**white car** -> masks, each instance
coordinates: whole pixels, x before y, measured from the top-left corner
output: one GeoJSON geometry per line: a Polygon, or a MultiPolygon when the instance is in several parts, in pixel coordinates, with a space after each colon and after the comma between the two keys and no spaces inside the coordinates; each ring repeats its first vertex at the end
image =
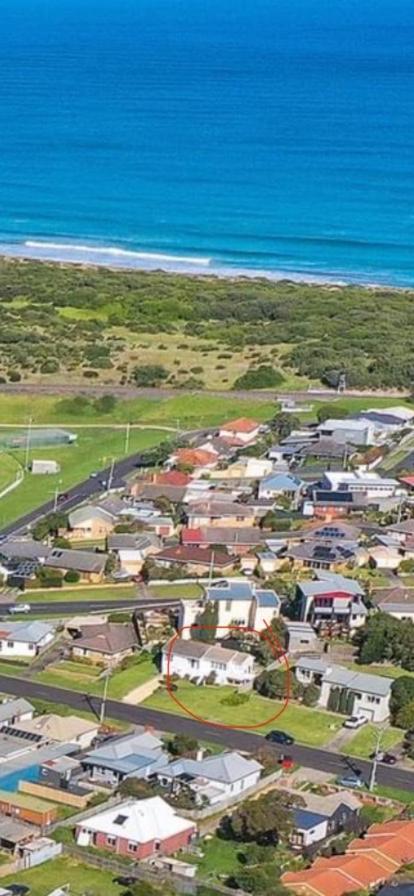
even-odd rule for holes
{"type": "Polygon", "coordinates": [[[367,717],[360,715],[358,716],[352,716],[347,718],[343,723],[343,727],[351,729],[357,729],[368,723],[367,717]]]}
{"type": "Polygon", "coordinates": [[[9,608],[8,612],[11,614],[26,614],[30,612],[31,608],[30,604],[17,604],[9,608]]]}

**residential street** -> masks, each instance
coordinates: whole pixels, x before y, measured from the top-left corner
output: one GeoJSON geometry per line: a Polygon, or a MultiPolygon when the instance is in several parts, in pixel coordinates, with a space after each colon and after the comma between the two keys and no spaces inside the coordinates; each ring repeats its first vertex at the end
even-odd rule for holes
{"type": "MultiPolygon", "coordinates": [[[[246,731],[215,727],[189,718],[141,707],[135,707],[109,699],[106,703],[106,713],[107,717],[132,724],[142,725],[173,734],[187,734],[203,740],[216,742],[226,747],[253,752],[264,743],[261,735],[246,731]]],[[[6,693],[58,703],[71,707],[75,710],[92,711],[99,717],[102,699],[22,679],[0,675],[0,690],[6,693]]],[[[371,763],[361,760],[356,760],[320,749],[312,748],[297,744],[289,748],[289,754],[301,765],[338,775],[350,772],[354,768],[359,768],[367,781],[369,777],[371,763]]],[[[377,783],[392,787],[414,791],[414,773],[407,771],[378,765],[377,783]]],[[[276,752],[280,752],[279,748],[275,747],[276,752]]]]}

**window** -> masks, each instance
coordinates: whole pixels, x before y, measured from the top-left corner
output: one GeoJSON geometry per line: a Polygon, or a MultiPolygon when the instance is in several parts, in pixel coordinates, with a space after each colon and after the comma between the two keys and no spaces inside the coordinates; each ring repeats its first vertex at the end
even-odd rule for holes
{"type": "Polygon", "coordinates": [[[136,852],[137,850],[137,844],[133,842],[129,841],[128,844],[128,851],[131,852],[136,852]]]}
{"type": "Polygon", "coordinates": [[[115,846],[116,844],[116,838],[111,836],[107,836],[107,844],[110,846],[115,846]]]}
{"type": "Polygon", "coordinates": [[[14,649],[14,641],[7,641],[7,647],[12,649],[13,647],[14,649]]]}
{"type": "Polygon", "coordinates": [[[231,600],[226,600],[225,607],[226,612],[230,612],[231,610],[232,603],[231,600]]]}
{"type": "Polygon", "coordinates": [[[199,666],[199,661],[191,658],[190,663],[191,668],[198,668],[199,666]]]}

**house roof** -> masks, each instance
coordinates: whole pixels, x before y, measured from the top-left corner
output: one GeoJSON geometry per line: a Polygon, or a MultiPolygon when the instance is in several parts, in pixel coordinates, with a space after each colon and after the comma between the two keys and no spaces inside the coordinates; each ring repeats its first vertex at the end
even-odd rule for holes
{"type": "Polygon", "coordinates": [[[202,543],[213,544],[220,544],[233,546],[240,545],[254,546],[263,543],[265,536],[259,528],[249,527],[234,527],[218,526],[216,527],[184,528],[181,533],[181,538],[183,543],[189,543],[198,544],[202,543]]]}
{"type": "Polygon", "coordinates": [[[158,553],[153,555],[152,559],[156,562],[158,560],[165,560],[171,562],[183,564],[189,563],[202,564],[209,566],[212,564],[216,569],[220,567],[225,568],[233,566],[235,559],[223,551],[213,551],[208,548],[201,548],[194,545],[190,545],[186,546],[181,544],[170,548],[165,548],[158,553]]]}
{"type": "Polygon", "coordinates": [[[352,690],[366,693],[381,697],[386,697],[390,692],[393,681],[392,679],[377,675],[356,672],[349,670],[344,667],[313,657],[302,657],[296,664],[298,668],[323,675],[324,680],[331,684],[346,687],[352,690]]]}
{"type": "Polygon", "coordinates": [[[79,826],[85,826],[90,830],[103,832],[107,835],[139,843],[145,843],[155,840],[165,840],[181,832],[193,830],[195,826],[193,822],[183,818],[176,814],[173,808],[160,797],[156,796],[141,800],[129,799],[86,819],[84,823],[80,821],[79,826]]]}
{"type": "Polygon", "coordinates": [[[75,528],[83,523],[87,522],[94,519],[114,525],[117,517],[112,514],[107,510],[101,507],[89,504],[78,508],[69,513],[69,524],[71,528],[75,528]]]}
{"type": "Polygon", "coordinates": [[[328,816],[305,809],[294,809],[293,819],[294,825],[296,830],[309,830],[327,820],[328,816]]]}
{"type": "Polygon", "coordinates": [[[186,492],[186,488],[182,486],[175,486],[171,485],[145,482],[141,480],[137,480],[132,486],[131,489],[132,493],[143,499],[154,500],[160,497],[166,497],[173,503],[179,503],[183,501],[186,492]]]}
{"type": "Polygon", "coordinates": [[[410,535],[414,535],[414,518],[410,518],[399,523],[392,524],[387,527],[387,531],[402,534],[410,535]]]}
{"type": "MultiPolygon", "coordinates": [[[[251,662],[252,656],[241,651],[237,651],[215,645],[211,645],[200,641],[186,639],[174,638],[172,649],[172,657],[174,655],[191,659],[204,659],[213,662],[220,662],[226,666],[233,662],[241,666],[247,661],[251,662]]],[[[170,641],[163,648],[163,654],[169,654],[170,650],[170,641]]]]}
{"type": "Polygon", "coordinates": [[[356,580],[339,575],[332,575],[332,577],[324,577],[318,573],[318,580],[297,582],[297,586],[303,595],[308,596],[314,596],[326,594],[330,594],[334,592],[352,596],[363,596],[364,592],[361,586],[356,580]]]}
{"type": "Polygon", "coordinates": [[[246,601],[251,601],[253,597],[254,591],[253,586],[247,581],[239,581],[227,580],[227,584],[212,585],[206,589],[206,595],[209,600],[214,601],[225,601],[229,600],[246,601]]]}
{"type": "Polygon", "coordinates": [[[0,622],[0,640],[10,639],[16,642],[25,643],[31,643],[38,644],[44,637],[55,633],[55,626],[41,621],[34,620],[25,622],[0,622]]]}
{"type": "Polygon", "coordinates": [[[174,452],[173,456],[176,462],[190,465],[196,467],[202,467],[216,464],[218,459],[216,453],[201,449],[181,448],[174,452]]]}
{"type": "Polygon", "coordinates": [[[365,419],[360,419],[346,418],[342,419],[338,418],[329,418],[317,427],[318,431],[322,432],[327,431],[347,431],[364,432],[368,429],[368,424],[365,419]]]}
{"type": "Polygon", "coordinates": [[[39,716],[31,720],[22,721],[14,724],[13,727],[19,730],[37,734],[48,739],[64,743],[68,743],[75,739],[81,735],[98,731],[99,727],[99,723],[94,721],[88,721],[73,715],[63,717],[52,713],[39,716]]]}
{"type": "Polygon", "coordinates": [[[166,774],[170,776],[177,777],[183,774],[189,774],[193,776],[200,776],[209,780],[224,783],[232,783],[243,779],[251,774],[262,770],[263,766],[255,760],[247,758],[235,751],[231,751],[207,757],[201,760],[182,758],[168,764],[163,768],[158,770],[159,774],[166,774]]]}
{"type": "Polygon", "coordinates": [[[288,549],[287,556],[295,560],[307,560],[325,563],[346,563],[353,559],[358,548],[357,544],[352,545],[348,544],[334,543],[329,544],[321,542],[315,542],[301,542],[301,543],[288,549]]]}
{"type": "Polygon", "coordinates": [[[102,574],[109,555],[102,553],[92,552],[77,550],[54,548],[49,553],[46,560],[45,565],[52,568],[65,569],[72,569],[81,572],[102,574]]]}
{"type": "Polygon", "coordinates": [[[136,631],[132,623],[123,624],[107,622],[101,625],[91,625],[83,627],[81,637],[77,638],[73,641],[73,646],[81,648],[88,651],[114,655],[138,646],[136,631]]]}
{"type": "Polygon", "coordinates": [[[187,517],[200,516],[223,518],[227,516],[240,518],[245,517],[251,519],[254,517],[254,509],[250,506],[240,503],[228,501],[220,501],[212,499],[211,500],[195,502],[188,506],[187,513],[187,517]]]}
{"type": "Polygon", "coordinates": [[[135,550],[141,552],[153,547],[157,549],[161,547],[161,541],[158,536],[152,533],[146,533],[139,532],[135,533],[115,533],[108,536],[107,542],[108,550],[135,550]]]}
{"type": "Polygon", "coordinates": [[[302,481],[293,475],[286,473],[272,473],[262,479],[259,488],[263,488],[284,491],[294,491],[301,487],[302,481]]]}
{"type": "Polygon", "coordinates": [[[161,485],[168,485],[180,487],[184,487],[192,481],[190,475],[184,472],[174,469],[155,474],[154,479],[154,483],[161,485]]]}
{"type": "Polygon", "coordinates": [[[7,558],[20,558],[25,559],[40,560],[46,557],[51,549],[46,544],[30,539],[11,539],[1,543],[0,548],[0,554],[7,558]]]}
{"type": "Polygon", "coordinates": [[[255,595],[257,602],[258,607],[263,608],[275,608],[279,607],[281,603],[280,599],[274,590],[268,589],[256,589],[255,595]]]}
{"type": "Polygon", "coordinates": [[[300,539],[304,541],[313,539],[322,540],[335,540],[357,542],[362,531],[359,527],[340,521],[333,521],[335,522],[317,523],[304,529],[300,529],[292,533],[292,537],[300,539]]]}
{"type": "Polygon", "coordinates": [[[259,423],[255,420],[250,418],[242,417],[225,423],[221,425],[220,432],[226,432],[246,434],[252,433],[259,427],[259,423]]]}
{"type": "Polygon", "coordinates": [[[149,767],[160,767],[166,763],[163,752],[163,744],[160,739],[148,732],[144,732],[140,734],[135,733],[113,739],[87,754],[84,760],[86,764],[115,770],[127,775],[149,767]]]}
{"type": "Polygon", "coordinates": [[[34,713],[34,708],[32,704],[24,698],[14,698],[16,699],[5,700],[0,703],[0,722],[2,722],[10,720],[21,714],[25,714],[30,712],[34,713]]]}

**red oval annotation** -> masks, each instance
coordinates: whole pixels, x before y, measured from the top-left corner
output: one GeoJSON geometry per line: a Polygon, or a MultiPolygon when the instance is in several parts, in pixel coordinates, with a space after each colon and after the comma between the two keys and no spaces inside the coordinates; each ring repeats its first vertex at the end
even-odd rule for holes
{"type": "Polygon", "coordinates": [[[234,730],[255,730],[265,727],[280,718],[289,705],[291,688],[291,672],[287,656],[278,638],[269,625],[261,632],[246,626],[233,625],[223,626],[214,626],[192,625],[182,627],[171,639],[168,646],[167,661],[166,685],[169,696],[185,713],[196,720],[207,724],[213,727],[234,730]],[[196,713],[178,698],[174,690],[174,684],[172,680],[171,663],[175,643],[186,629],[194,630],[209,629],[223,629],[227,631],[244,631],[250,634],[255,634],[267,642],[275,659],[284,664],[286,675],[286,691],[281,706],[275,714],[259,723],[252,725],[243,723],[232,725],[204,718],[196,713]]]}

